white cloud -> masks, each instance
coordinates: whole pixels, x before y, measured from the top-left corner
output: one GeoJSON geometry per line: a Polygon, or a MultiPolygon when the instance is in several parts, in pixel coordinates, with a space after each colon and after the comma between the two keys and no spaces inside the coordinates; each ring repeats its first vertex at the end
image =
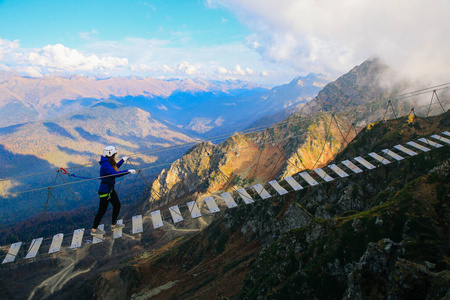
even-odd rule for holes
{"type": "Polygon", "coordinates": [[[368,0],[364,1],[344,0],[334,1],[312,0],[281,0],[277,1],[267,0],[207,0],[210,7],[224,6],[235,12],[242,22],[248,25],[255,33],[248,37],[247,44],[258,51],[266,61],[290,64],[301,70],[320,72],[328,71],[339,75],[373,55],[377,55],[402,73],[423,77],[431,76],[436,77],[450,75],[450,54],[450,2],[446,0],[368,0]]]}
{"type": "Polygon", "coordinates": [[[107,72],[119,68],[125,67],[129,64],[127,58],[111,57],[104,57],[100,58],[95,55],[86,56],[78,51],[64,46],[60,44],[52,45],[48,45],[39,49],[21,49],[18,41],[11,42],[7,40],[0,40],[0,55],[3,62],[7,65],[11,66],[16,70],[31,76],[40,76],[43,74],[55,72],[100,72],[107,72]]]}
{"type": "Polygon", "coordinates": [[[197,67],[194,66],[189,63],[189,62],[184,61],[181,63],[176,65],[176,69],[182,74],[191,75],[193,75],[198,73],[197,67]]]}
{"type": "Polygon", "coordinates": [[[171,73],[175,72],[174,68],[170,67],[166,65],[162,65],[160,68],[160,70],[161,70],[165,73],[171,73]]]}
{"type": "Polygon", "coordinates": [[[113,69],[119,67],[127,66],[129,61],[125,58],[111,57],[106,57],[100,58],[94,55],[86,56],[77,51],[78,50],[71,49],[60,44],[48,45],[40,49],[30,51],[27,57],[30,64],[35,66],[39,66],[52,69],[71,71],[90,71],[108,69],[113,69]]]}
{"type": "Polygon", "coordinates": [[[29,66],[28,67],[24,67],[20,69],[19,70],[24,73],[30,75],[28,76],[37,77],[42,77],[43,75],[42,73],[41,75],[40,69],[35,67],[29,66]]]}
{"type": "Polygon", "coordinates": [[[7,55],[9,55],[17,49],[19,48],[19,41],[14,41],[4,40],[0,39],[0,60],[4,60],[5,59],[7,55]]]}
{"type": "Polygon", "coordinates": [[[229,70],[224,67],[221,66],[217,67],[216,72],[221,75],[225,75],[242,76],[249,76],[254,74],[254,70],[250,68],[246,67],[244,70],[240,65],[235,65],[233,70],[229,70]]]}
{"type": "Polygon", "coordinates": [[[225,68],[221,66],[220,65],[217,69],[217,72],[220,74],[228,74],[229,71],[225,68]]]}
{"type": "Polygon", "coordinates": [[[236,65],[235,67],[235,71],[234,73],[241,75],[245,75],[245,73],[242,69],[240,65],[236,65]]]}

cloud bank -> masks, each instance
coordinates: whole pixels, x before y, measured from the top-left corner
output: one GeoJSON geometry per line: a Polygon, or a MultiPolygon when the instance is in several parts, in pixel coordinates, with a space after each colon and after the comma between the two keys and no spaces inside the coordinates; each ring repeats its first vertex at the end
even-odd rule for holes
{"type": "MultiPolygon", "coordinates": [[[[233,65],[237,58],[254,65],[259,65],[253,52],[243,44],[221,45],[193,48],[170,47],[171,41],[136,38],[128,38],[122,41],[96,41],[86,44],[84,51],[69,48],[61,44],[47,45],[41,48],[26,49],[21,47],[19,41],[11,41],[0,38],[0,70],[14,70],[26,75],[38,77],[48,74],[72,74],[114,76],[125,76],[130,75],[149,76],[159,78],[180,78],[192,77],[219,80],[231,79],[256,80],[265,78],[269,73],[265,70],[256,73],[248,66],[233,65]]],[[[86,33],[79,33],[82,38],[86,38],[86,33]]]]}
{"type": "Polygon", "coordinates": [[[448,81],[450,75],[450,0],[370,0],[364,1],[344,0],[336,1],[314,0],[207,0],[211,7],[223,6],[233,11],[254,33],[247,38],[248,45],[258,51],[265,60],[293,65],[298,69],[321,73],[341,74],[373,55],[379,56],[388,64],[403,74],[416,79],[430,78],[437,82],[448,81]]]}
{"type": "Polygon", "coordinates": [[[95,55],[86,56],[76,50],[64,46],[60,44],[52,45],[48,45],[42,48],[36,49],[21,49],[18,41],[10,41],[0,39],[0,67],[3,69],[12,69],[25,74],[38,77],[50,73],[66,73],[89,72],[98,72],[125,67],[129,65],[127,58],[109,57],[104,57],[100,58],[95,55]]]}

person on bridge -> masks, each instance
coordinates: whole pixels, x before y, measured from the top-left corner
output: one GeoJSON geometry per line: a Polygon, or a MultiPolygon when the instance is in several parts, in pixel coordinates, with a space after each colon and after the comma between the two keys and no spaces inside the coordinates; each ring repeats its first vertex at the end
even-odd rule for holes
{"type": "Polygon", "coordinates": [[[136,174],[136,170],[132,169],[121,171],[118,170],[124,162],[128,160],[129,156],[124,156],[120,161],[116,163],[116,158],[117,150],[113,145],[105,147],[99,163],[101,166],[100,171],[101,183],[98,192],[100,199],[99,208],[94,220],[93,227],[91,231],[91,235],[104,235],[106,232],[98,227],[102,218],[107,210],[108,204],[110,201],[113,207],[111,230],[115,230],[124,227],[124,224],[116,224],[121,206],[119,198],[114,188],[116,178],[129,174],[136,174]]]}

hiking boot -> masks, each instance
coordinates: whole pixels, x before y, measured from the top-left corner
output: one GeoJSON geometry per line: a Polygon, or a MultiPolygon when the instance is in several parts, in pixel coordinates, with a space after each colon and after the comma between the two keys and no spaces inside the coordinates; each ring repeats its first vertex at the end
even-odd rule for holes
{"type": "Polygon", "coordinates": [[[104,235],[106,232],[103,230],[99,228],[97,229],[94,231],[95,230],[91,230],[91,235],[95,235],[93,236],[100,235],[104,235]]]}
{"type": "Polygon", "coordinates": [[[113,231],[116,230],[120,229],[126,226],[123,224],[118,223],[116,224],[111,226],[111,228],[113,231]]]}

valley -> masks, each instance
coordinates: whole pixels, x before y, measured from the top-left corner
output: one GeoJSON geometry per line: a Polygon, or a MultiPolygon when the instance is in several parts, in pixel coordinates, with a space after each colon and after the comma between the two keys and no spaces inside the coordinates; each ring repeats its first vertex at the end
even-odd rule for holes
{"type": "MultiPolygon", "coordinates": [[[[296,104],[311,100],[325,83],[327,79],[313,75],[295,78],[289,85],[275,88],[271,90],[249,83],[236,81],[218,82],[209,82],[202,80],[176,80],[168,81],[137,77],[123,78],[92,79],[76,76],[64,78],[56,77],[32,78],[18,76],[14,73],[4,72],[0,84],[5,93],[0,94],[0,115],[8,116],[0,129],[0,154],[4,159],[3,167],[0,171],[0,217],[3,225],[11,226],[18,222],[23,222],[29,218],[38,218],[48,197],[47,186],[57,184],[61,186],[52,190],[59,203],[47,200],[49,212],[77,209],[81,203],[93,213],[98,200],[96,195],[97,183],[93,181],[82,182],[77,186],[75,198],[64,185],[75,180],[54,175],[59,168],[70,168],[75,175],[90,178],[97,178],[99,155],[106,144],[114,144],[122,155],[133,155],[133,167],[141,169],[148,181],[152,181],[163,168],[171,163],[199,141],[212,137],[223,136],[214,142],[219,143],[235,131],[240,131],[260,117],[296,104]],[[9,111],[9,105],[18,105],[19,101],[24,109],[9,111]],[[32,119],[23,119],[30,109],[35,111],[32,119]],[[278,90],[282,90],[283,102],[277,95],[278,90]],[[18,207],[17,203],[27,203],[18,207]]],[[[143,180],[133,181],[126,177],[123,181],[123,197],[127,197],[131,188],[145,189],[146,184],[143,180]]]]}

